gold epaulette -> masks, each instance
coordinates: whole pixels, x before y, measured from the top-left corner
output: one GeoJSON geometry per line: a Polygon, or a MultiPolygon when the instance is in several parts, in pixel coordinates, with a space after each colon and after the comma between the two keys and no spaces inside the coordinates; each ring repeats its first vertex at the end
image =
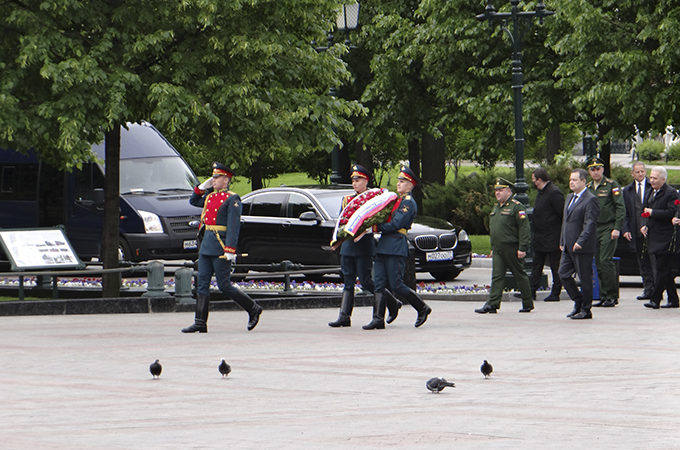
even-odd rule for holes
{"type": "Polygon", "coordinates": [[[398,232],[402,234],[407,235],[408,230],[403,228],[399,229],[398,232]]]}

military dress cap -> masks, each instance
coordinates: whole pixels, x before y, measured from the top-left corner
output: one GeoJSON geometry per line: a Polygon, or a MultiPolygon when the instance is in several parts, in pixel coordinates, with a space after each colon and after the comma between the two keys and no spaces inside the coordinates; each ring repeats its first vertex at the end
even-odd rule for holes
{"type": "Polygon", "coordinates": [[[235,173],[231,169],[224,165],[218,162],[213,162],[212,166],[213,170],[212,177],[224,176],[225,175],[229,177],[229,178],[233,178],[233,177],[235,173]]]}
{"type": "Polygon", "coordinates": [[[420,180],[419,179],[416,175],[409,167],[404,165],[405,166],[401,166],[399,176],[398,174],[398,179],[404,179],[411,182],[414,186],[418,184],[420,180]]]}
{"type": "Polygon", "coordinates": [[[358,164],[354,164],[351,169],[352,170],[351,177],[352,179],[357,178],[365,178],[365,179],[370,181],[370,172],[364,167],[358,164]]]}
{"type": "Polygon", "coordinates": [[[512,189],[514,188],[514,184],[503,178],[499,177],[498,177],[495,182],[494,189],[499,189],[508,188],[512,189]]]}
{"type": "Polygon", "coordinates": [[[588,160],[586,164],[588,169],[595,167],[602,167],[605,165],[603,160],[601,158],[597,157],[593,157],[588,160]]]}

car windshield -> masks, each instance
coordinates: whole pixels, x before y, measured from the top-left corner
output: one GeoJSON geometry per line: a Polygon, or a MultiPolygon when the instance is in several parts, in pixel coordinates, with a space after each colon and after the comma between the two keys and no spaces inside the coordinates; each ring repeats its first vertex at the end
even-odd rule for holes
{"type": "Polygon", "coordinates": [[[316,193],[316,197],[326,211],[332,218],[337,219],[340,213],[340,207],[342,202],[342,198],[346,195],[353,193],[353,191],[349,192],[345,191],[327,191],[329,192],[316,193]]]}
{"type": "Polygon", "coordinates": [[[120,160],[120,192],[124,194],[129,193],[146,193],[178,191],[191,191],[198,181],[192,171],[180,157],[155,157],[151,158],[140,158],[120,160]]]}

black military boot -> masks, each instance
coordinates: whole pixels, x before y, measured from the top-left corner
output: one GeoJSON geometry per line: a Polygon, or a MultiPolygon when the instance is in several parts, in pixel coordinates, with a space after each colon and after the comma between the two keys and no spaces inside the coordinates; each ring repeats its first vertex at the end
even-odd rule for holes
{"type": "Polygon", "coordinates": [[[402,306],[402,302],[397,299],[390,291],[386,289],[384,294],[386,299],[386,305],[388,312],[388,316],[386,320],[386,324],[391,324],[397,318],[399,311],[402,306]]]}
{"type": "Polygon", "coordinates": [[[231,294],[231,298],[243,309],[248,312],[249,316],[249,321],[247,327],[248,331],[250,331],[256,327],[259,321],[259,317],[263,310],[252,298],[240,290],[237,289],[236,292],[231,294]]]}
{"type": "Polygon", "coordinates": [[[384,319],[386,307],[386,299],[384,293],[380,293],[376,292],[374,295],[374,299],[373,314],[372,321],[368,324],[361,327],[365,330],[384,329],[385,325],[384,319]]]}
{"type": "Polygon", "coordinates": [[[188,327],[181,330],[184,333],[193,333],[197,332],[202,333],[207,333],[207,321],[209,309],[209,295],[197,295],[197,299],[195,316],[195,320],[194,324],[188,327]]]}
{"type": "Polygon", "coordinates": [[[432,312],[431,308],[427,305],[417,293],[411,289],[409,289],[409,294],[407,294],[405,298],[418,313],[417,319],[414,325],[415,327],[419,327],[424,324],[427,319],[428,315],[432,312]]]}
{"type": "Polygon", "coordinates": [[[334,322],[327,323],[331,327],[351,327],[351,315],[353,310],[354,302],[354,292],[349,290],[343,290],[341,303],[339,316],[337,320],[334,322]]]}

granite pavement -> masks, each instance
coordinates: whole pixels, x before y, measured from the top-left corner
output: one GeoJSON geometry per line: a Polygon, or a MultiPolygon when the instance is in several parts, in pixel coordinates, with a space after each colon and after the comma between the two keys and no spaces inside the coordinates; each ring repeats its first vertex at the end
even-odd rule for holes
{"type": "Polygon", "coordinates": [[[538,302],[532,314],[518,314],[519,302],[505,303],[496,315],[478,315],[473,312],[482,302],[428,301],[434,311],[423,328],[414,329],[415,311],[406,304],[396,322],[384,330],[364,331],[360,326],[370,320],[370,308],[355,308],[352,328],[332,329],[325,324],[337,317],[337,309],[265,310],[255,331],[246,331],[247,314],[241,311],[211,312],[208,334],[182,334],[179,329],[192,323],[192,313],[169,313],[0,317],[0,449],[30,449],[356,449],[390,447],[400,449],[680,449],[680,380],[678,376],[680,329],[680,310],[647,310],[634,297],[640,289],[626,288],[616,309],[594,309],[594,320],[575,321],[564,318],[573,306],[569,300],[555,303],[538,302]],[[442,376],[457,384],[437,395],[426,391],[425,382],[432,376],[442,376]],[[147,367],[157,358],[164,367],[160,379],[154,381],[147,367]],[[223,357],[232,365],[232,373],[223,379],[216,368],[223,357]],[[494,365],[494,373],[486,380],[478,369],[485,358],[494,365]]]}

